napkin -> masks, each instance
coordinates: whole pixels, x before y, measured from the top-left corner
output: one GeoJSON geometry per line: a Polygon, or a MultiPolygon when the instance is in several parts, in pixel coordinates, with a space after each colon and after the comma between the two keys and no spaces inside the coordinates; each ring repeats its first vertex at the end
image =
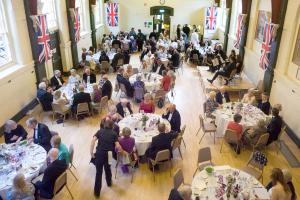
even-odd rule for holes
{"type": "Polygon", "coordinates": [[[258,198],[262,200],[266,200],[270,199],[270,195],[269,194],[265,188],[254,188],[255,193],[258,197],[258,198]]]}

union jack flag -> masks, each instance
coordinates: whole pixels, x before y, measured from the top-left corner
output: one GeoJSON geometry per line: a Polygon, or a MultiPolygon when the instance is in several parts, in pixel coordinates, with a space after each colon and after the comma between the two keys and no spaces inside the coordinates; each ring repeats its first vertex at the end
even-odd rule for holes
{"type": "Polygon", "coordinates": [[[239,49],[241,38],[243,27],[243,22],[245,15],[241,14],[239,14],[237,24],[236,40],[234,43],[234,47],[238,49],[239,49]]]}
{"type": "Polygon", "coordinates": [[[80,21],[79,8],[77,8],[75,9],[74,18],[75,18],[74,21],[74,28],[75,36],[75,40],[77,43],[80,39],[80,21]]]}
{"type": "Polygon", "coordinates": [[[107,3],[106,9],[107,11],[107,21],[109,26],[114,27],[118,26],[118,13],[119,7],[118,3],[107,3]]]}
{"type": "Polygon", "coordinates": [[[206,7],[206,12],[205,29],[210,30],[216,30],[217,26],[217,16],[218,14],[217,7],[208,7],[207,9],[206,7]]]}
{"type": "Polygon", "coordinates": [[[259,64],[261,68],[265,70],[268,67],[269,63],[269,58],[271,50],[272,33],[274,28],[274,24],[266,22],[264,28],[264,33],[262,45],[261,55],[259,64]]]}
{"type": "Polygon", "coordinates": [[[39,61],[40,63],[43,61],[47,61],[49,60],[51,56],[50,43],[50,37],[47,25],[46,16],[47,15],[38,15],[37,17],[36,15],[37,31],[36,33],[37,37],[38,47],[39,61]]]}

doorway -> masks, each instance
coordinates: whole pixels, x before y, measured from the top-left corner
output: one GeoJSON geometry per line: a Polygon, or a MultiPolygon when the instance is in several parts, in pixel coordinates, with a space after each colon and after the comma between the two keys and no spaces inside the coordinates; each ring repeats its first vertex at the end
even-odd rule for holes
{"type": "Polygon", "coordinates": [[[156,6],[150,8],[150,15],[154,16],[153,17],[153,30],[157,30],[158,33],[163,33],[164,35],[169,37],[170,36],[171,28],[171,15],[172,17],[174,13],[174,9],[170,7],[164,6],[156,6]]]}

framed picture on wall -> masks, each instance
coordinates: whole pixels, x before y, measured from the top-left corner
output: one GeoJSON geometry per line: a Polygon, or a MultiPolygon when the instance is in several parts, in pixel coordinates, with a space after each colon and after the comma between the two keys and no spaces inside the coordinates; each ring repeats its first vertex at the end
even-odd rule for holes
{"type": "MultiPolygon", "coordinates": [[[[299,25],[298,33],[294,49],[294,52],[292,62],[299,66],[300,66],[300,27],[299,25]]],[[[298,79],[300,80],[300,73],[298,79]]],[[[298,68],[298,72],[299,74],[299,70],[298,68]]]]}
{"type": "Polygon", "coordinates": [[[257,41],[261,42],[263,41],[264,29],[265,23],[270,21],[271,19],[271,12],[265,11],[260,10],[258,14],[257,25],[256,29],[256,33],[255,37],[257,41]]]}

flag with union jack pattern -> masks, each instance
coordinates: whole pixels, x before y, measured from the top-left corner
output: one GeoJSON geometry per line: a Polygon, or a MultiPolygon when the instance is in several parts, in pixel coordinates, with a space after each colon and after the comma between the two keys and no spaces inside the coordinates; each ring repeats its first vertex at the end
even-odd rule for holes
{"type": "Polygon", "coordinates": [[[107,3],[106,7],[107,15],[107,22],[109,26],[113,27],[117,27],[119,23],[118,24],[119,19],[118,15],[119,7],[118,3],[107,3]]]}
{"type": "Polygon", "coordinates": [[[264,33],[262,45],[261,55],[259,64],[262,69],[266,70],[269,65],[269,59],[271,51],[271,49],[272,33],[274,28],[274,24],[270,22],[266,22],[264,28],[264,33]]]}
{"type": "Polygon", "coordinates": [[[243,28],[244,19],[246,16],[242,14],[239,14],[237,23],[236,38],[236,39],[234,43],[234,47],[238,49],[239,49],[241,39],[243,28]]]}
{"type": "Polygon", "coordinates": [[[46,15],[39,15],[37,16],[36,17],[37,30],[36,34],[38,46],[38,53],[39,57],[38,58],[40,63],[42,63],[44,61],[48,61],[51,57],[50,41],[50,37],[47,25],[46,15]]]}
{"type": "Polygon", "coordinates": [[[79,8],[77,8],[75,9],[74,18],[74,26],[75,40],[77,43],[80,39],[80,19],[79,8]]]}
{"type": "Polygon", "coordinates": [[[217,16],[218,14],[217,7],[209,7],[207,8],[206,9],[205,29],[207,30],[216,30],[217,26],[217,16]]]}

